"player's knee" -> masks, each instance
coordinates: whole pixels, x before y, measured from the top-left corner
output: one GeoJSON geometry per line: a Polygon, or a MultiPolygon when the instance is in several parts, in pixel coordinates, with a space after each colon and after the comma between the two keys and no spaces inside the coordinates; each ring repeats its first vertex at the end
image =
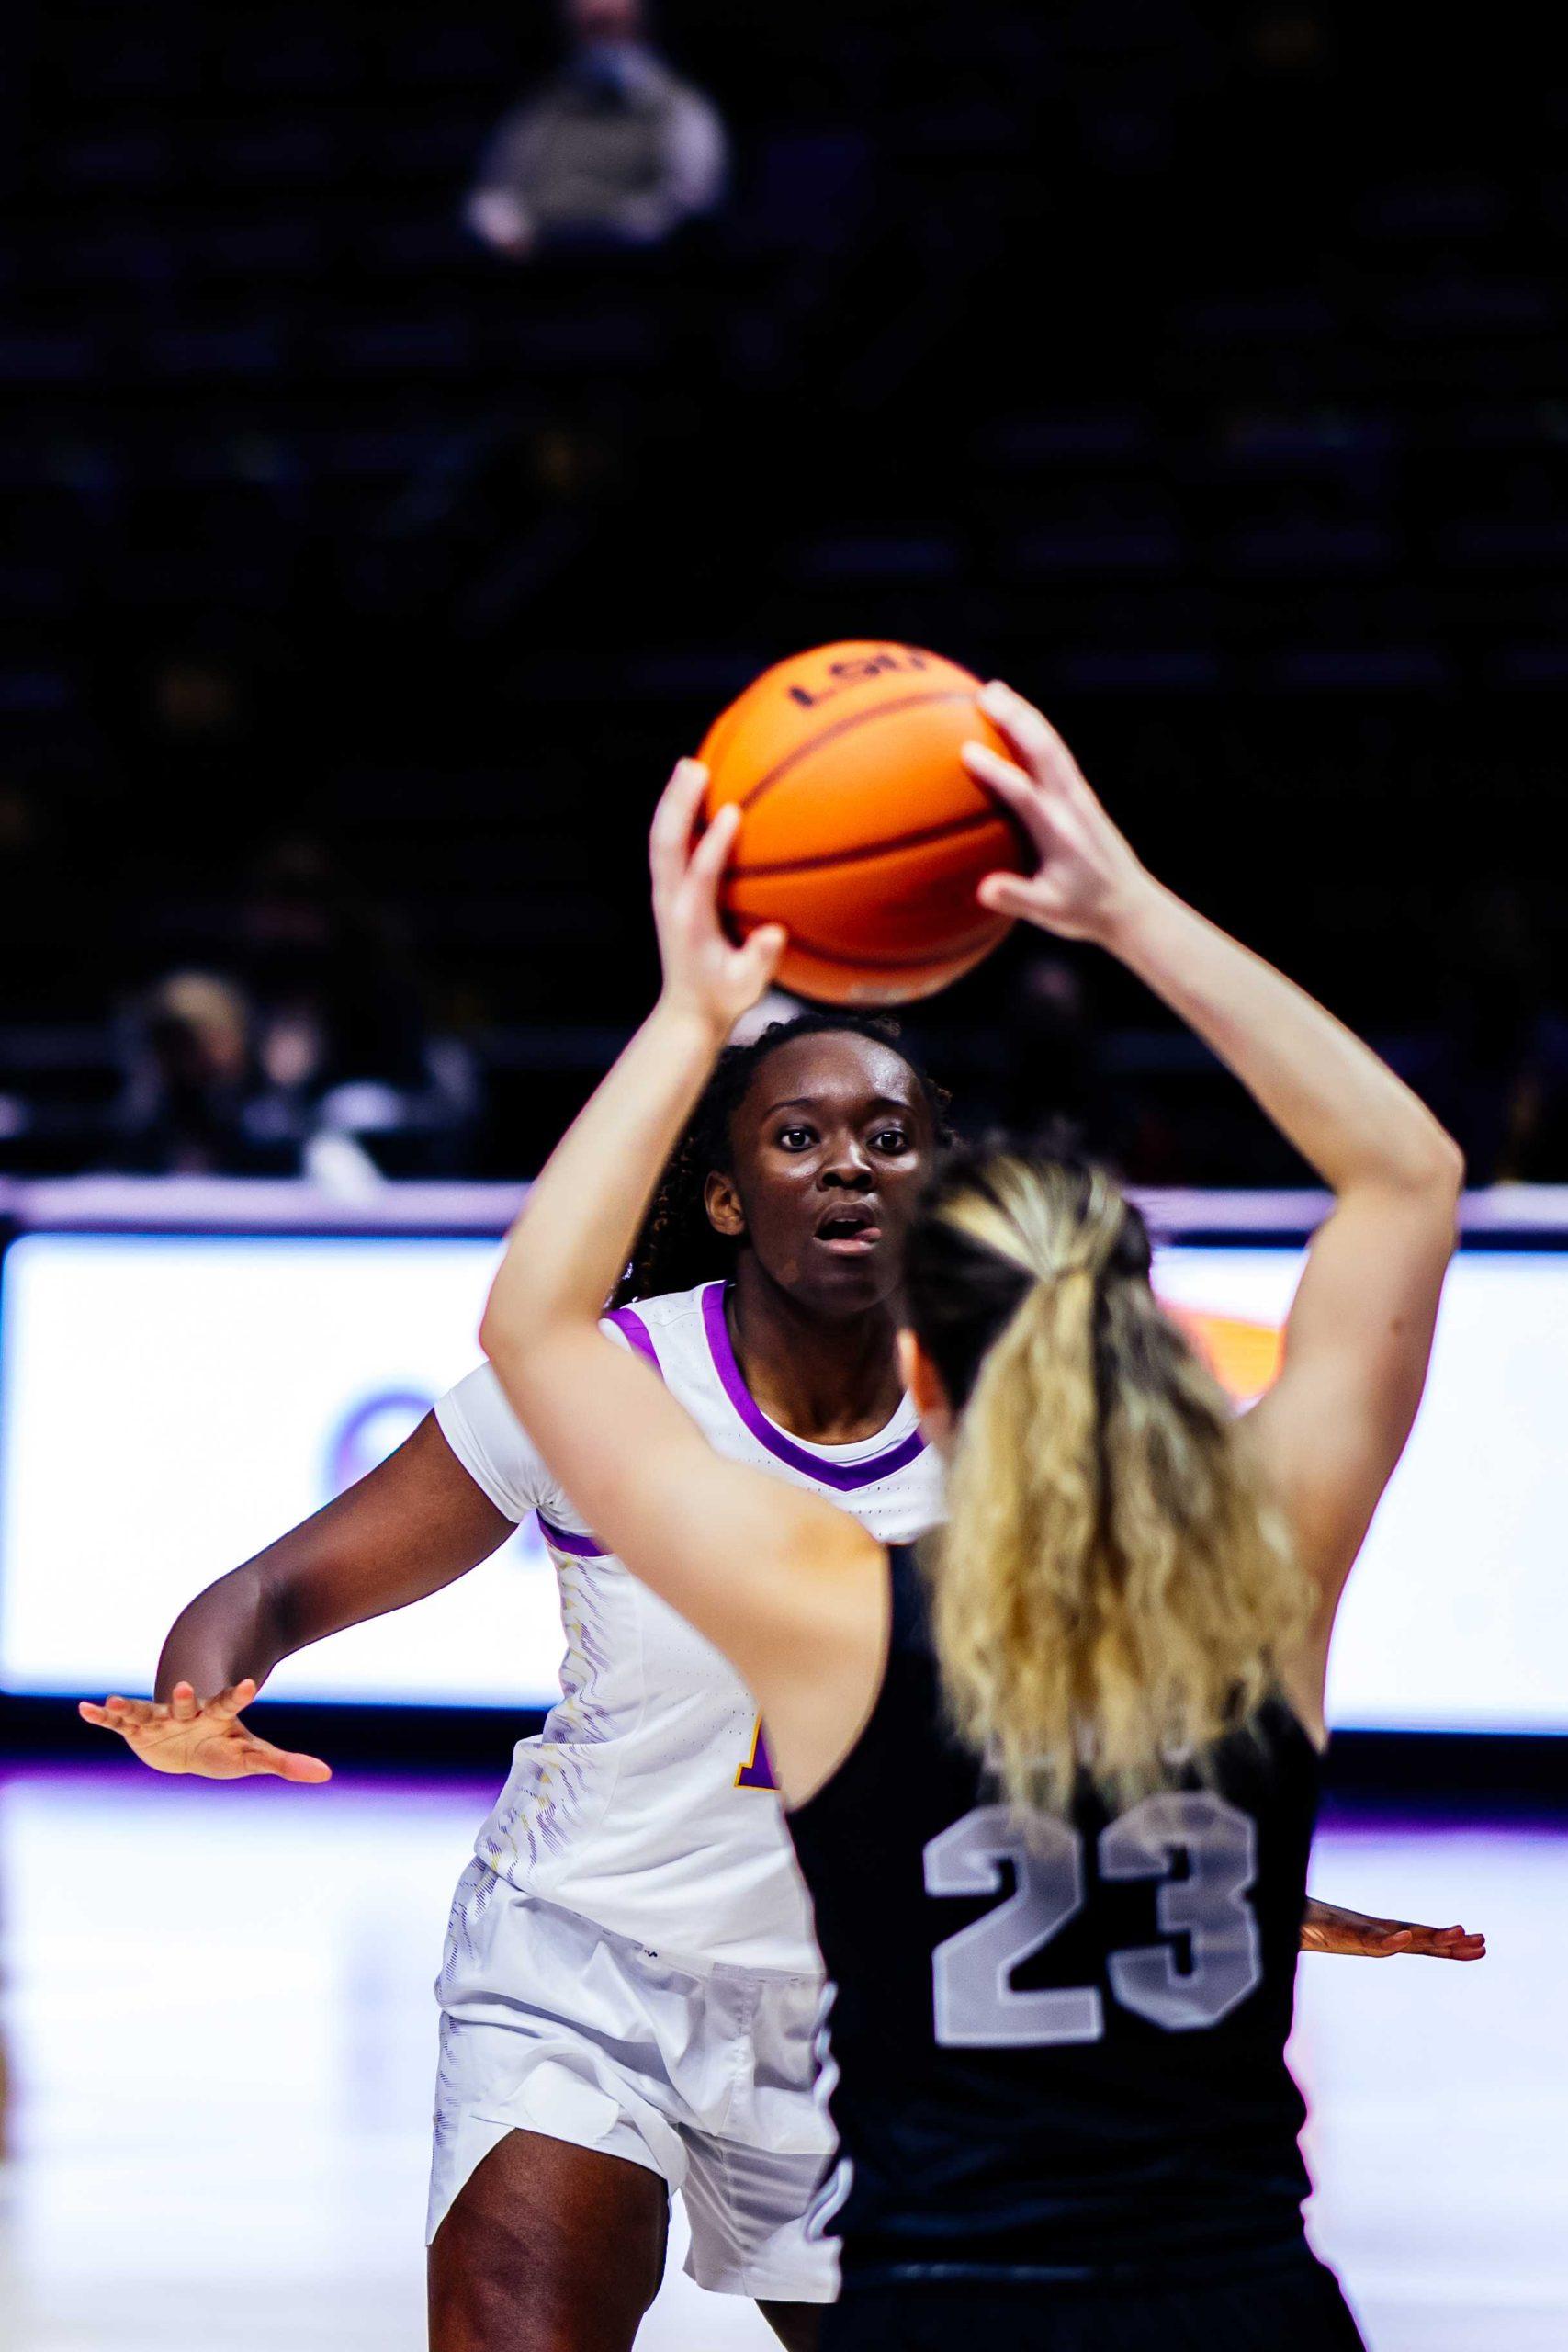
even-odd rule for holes
{"type": "Polygon", "coordinates": [[[758,2309],[787,2352],[818,2352],[823,2306],[763,2301],[759,2302],[758,2309]]]}

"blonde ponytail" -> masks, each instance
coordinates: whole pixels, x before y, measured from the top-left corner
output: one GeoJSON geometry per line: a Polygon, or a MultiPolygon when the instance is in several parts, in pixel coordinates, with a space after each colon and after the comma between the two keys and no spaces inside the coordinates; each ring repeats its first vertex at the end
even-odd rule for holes
{"type": "Polygon", "coordinates": [[[1101,1172],[998,1156],[941,1186],[910,1248],[910,1317],[963,1409],[949,1476],[947,1525],[928,1544],[935,1645],[950,1715],[959,1736],[989,1759],[1006,1796],[1022,1810],[1064,1811],[1083,1771],[1117,1807],[1170,1781],[1175,1767],[1250,1716],[1275,1681],[1274,1660],[1307,1618],[1307,1590],[1279,1519],[1258,1487],[1224,1394],[1152,1295],[1143,1222],[1101,1172]]]}

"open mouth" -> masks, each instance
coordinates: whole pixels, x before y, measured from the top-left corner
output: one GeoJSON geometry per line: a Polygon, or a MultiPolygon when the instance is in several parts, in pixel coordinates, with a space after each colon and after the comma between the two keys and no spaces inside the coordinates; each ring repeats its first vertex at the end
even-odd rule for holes
{"type": "Polygon", "coordinates": [[[843,1204],[829,1213],[819,1221],[815,1237],[818,1242],[836,1254],[853,1255],[867,1252],[875,1247],[882,1239],[882,1230],[869,1204],[843,1204]]]}

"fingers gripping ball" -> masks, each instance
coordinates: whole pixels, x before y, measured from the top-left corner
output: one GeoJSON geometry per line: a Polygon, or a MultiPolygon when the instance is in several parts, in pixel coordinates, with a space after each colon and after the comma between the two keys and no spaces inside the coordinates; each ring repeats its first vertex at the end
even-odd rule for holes
{"type": "Polygon", "coordinates": [[[961,745],[973,739],[1007,750],[974,701],[980,682],[962,666],[907,645],[847,641],[799,654],[769,669],[714,723],[699,752],[710,774],[705,815],[736,802],[743,818],[720,899],[730,928],[741,937],[764,922],[783,922],[791,936],[778,976],[781,986],[826,1001],[889,1004],[930,995],[977,964],[1003,938],[1010,922],[978,906],[975,886],[988,872],[1032,865],[1015,823],[962,766],[961,745]]]}

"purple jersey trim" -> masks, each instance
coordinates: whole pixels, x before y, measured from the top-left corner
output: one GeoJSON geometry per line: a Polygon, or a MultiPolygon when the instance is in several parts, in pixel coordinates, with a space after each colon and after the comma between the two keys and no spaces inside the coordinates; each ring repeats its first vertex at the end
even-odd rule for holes
{"type": "Polygon", "coordinates": [[[645,1321],[634,1306],[627,1306],[611,1311],[604,1319],[613,1323],[619,1329],[633,1349],[646,1358],[662,1379],[663,1374],[655,1345],[645,1321]]]}
{"type": "Polygon", "coordinates": [[[536,1514],[539,1528],[547,1543],[553,1548],[573,1556],[591,1558],[600,1558],[609,1556],[592,1534],[581,1534],[559,1528],[540,1510],[536,1514]]]}
{"type": "Polygon", "coordinates": [[[725,1309],[726,1283],[719,1280],[704,1290],[702,1307],[705,1329],[716,1370],[729,1402],[750,1432],[775,1458],[840,1492],[854,1490],[885,1478],[909,1464],[924,1449],[925,1442],[918,1428],[882,1452],[852,1464],[835,1464],[793,1441],[767,1419],[746,1387],[729,1337],[725,1309]]]}

